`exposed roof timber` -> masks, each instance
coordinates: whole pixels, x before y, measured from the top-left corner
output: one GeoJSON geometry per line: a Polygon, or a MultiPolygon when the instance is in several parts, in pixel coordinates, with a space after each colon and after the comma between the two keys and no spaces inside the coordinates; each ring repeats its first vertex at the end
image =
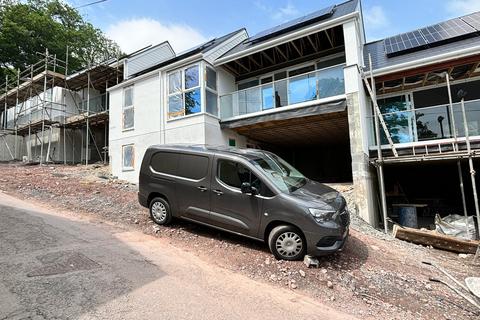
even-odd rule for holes
{"type": "Polygon", "coordinates": [[[252,57],[254,56],[248,56],[248,59],[252,61],[257,67],[261,67],[261,65],[252,57]]]}
{"type": "Polygon", "coordinates": [[[316,43],[315,45],[310,36],[311,35],[307,35],[307,38],[310,43],[312,47],[315,51],[318,51],[318,49],[316,45],[316,43]]]}
{"type": "Polygon", "coordinates": [[[468,71],[467,76],[470,77],[480,65],[480,62],[478,62],[474,64],[472,68],[468,71]]]}
{"type": "Polygon", "coordinates": [[[283,52],[278,45],[276,48],[275,46],[275,48],[280,55],[286,60],[288,60],[288,58],[283,52]]]}
{"type": "Polygon", "coordinates": [[[235,59],[235,63],[244,69],[248,72],[250,72],[250,69],[243,65],[244,64],[240,62],[240,59],[236,60],[235,59]]]}
{"type": "Polygon", "coordinates": [[[341,27],[346,22],[354,19],[359,17],[360,15],[359,11],[355,11],[340,17],[328,21],[324,23],[316,24],[312,26],[308,27],[271,39],[249,48],[229,55],[228,54],[216,60],[216,65],[220,65],[234,60],[266,49],[287,42],[291,41],[292,39],[296,39],[328,29],[337,27],[341,27]]]}
{"type": "Polygon", "coordinates": [[[275,64],[275,61],[266,54],[265,51],[263,51],[261,52],[262,56],[263,56],[268,60],[269,60],[270,63],[275,64]]]}
{"type": "Polygon", "coordinates": [[[334,47],[334,43],[332,39],[328,33],[328,30],[324,30],[325,34],[326,35],[328,40],[330,43],[331,47],[334,47]]]}
{"type": "Polygon", "coordinates": [[[447,61],[433,65],[429,65],[417,68],[410,69],[382,76],[375,77],[377,82],[399,79],[403,77],[407,77],[428,72],[430,72],[441,69],[447,69],[451,67],[454,67],[466,64],[476,63],[476,62],[480,61],[480,54],[468,57],[447,61]]]}
{"type": "Polygon", "coordinates": [[[296,45],[294,41],[290,41],[292,42],[289,42],[297,52],[301,57],[303,55],[301,51],[296,45]]]}

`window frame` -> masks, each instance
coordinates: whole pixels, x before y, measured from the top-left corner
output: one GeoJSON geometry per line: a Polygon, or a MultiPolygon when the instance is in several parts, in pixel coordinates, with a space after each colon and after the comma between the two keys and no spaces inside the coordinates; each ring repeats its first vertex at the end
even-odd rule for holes
{"type": "Polygon", "coordinates": [[[122,131],[127,131],[134,130],[135,128],[135,120],[134,99],[134,85],[130,85],[123,88],[122,97],[122,131]],[[125,127],[125,112],[130,110],[132,110],[133,116],[133,122],[131,127],[125,127]],[[131,90],[131,105],[126,106],[126,94],[127,90],[131,90]]]}
{"type": "Polygon", "coordinates": [[[213,67],[206,63],[205,62],[204,75],[205,73],[204,80],[204,85],[205,97],[204,99],[205,103],[205,107],[204,108],[206,113],[215,117],[219,118],[219,103],[218,98],[219,100],[218,89],[218,74],[217,70],[213,67]],[[211,113],[207,111],[207,91],[215,95],[217,113],[215,114],[211,113]],[[215,85],[216,89],[210,88],[208,85],[208,81],[207,70],[210,69],[214,72],[215,72],[215,85]]]}
{"type": "Polygon", "coordinates": [[[171,71],[167,73],[167,109],[166,107],[168,121],[177,119],[182,118],[187,116],[199,114],[204,112],[203,96],[206,95],[202,91],[202,83],[204,80],[202,69],[203,64],[200,62],[196,62],[177,69],[171,71]],[[185,101],[185,96],[189,93],[199,89],[200,95],[200,110],[201,111],[189,114],[186,114],[185,101]],[[197,65],[198,71],[198,85],[187,89],[185,86],[185,71],[197,65]],[[170,98],[174,96],[178,96],[181,95],[183,108],[172,116],[170,110],[170,98]],[[170,93],[170,76],[176,73],[180,73],[180,90],[170,93]]]}
{"type": "Polygon", "coordinates": [[[132,142],[131,144],[122,145],[122,172],[134,171],[135,169],[135,146],[132,142]],[[125,166],[125,149],[129,147],[133,148],[132,149],[132,166],[125,166]]]}

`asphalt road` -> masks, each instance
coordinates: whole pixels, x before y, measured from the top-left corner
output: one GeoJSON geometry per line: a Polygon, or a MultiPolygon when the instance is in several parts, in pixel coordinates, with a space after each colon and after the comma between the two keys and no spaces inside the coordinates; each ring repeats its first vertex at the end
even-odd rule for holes
{"type": "Polygon", "coordinates": [[[40,208],[0,193],[0,320],[9,319],[218,319],[349,319],[346,315],[331,309],[293,291],[272,287],[207,263],[186,252],[173,247],[163,240],[98,222],[93,222],[64,213],[59,213],[40,208]]]}

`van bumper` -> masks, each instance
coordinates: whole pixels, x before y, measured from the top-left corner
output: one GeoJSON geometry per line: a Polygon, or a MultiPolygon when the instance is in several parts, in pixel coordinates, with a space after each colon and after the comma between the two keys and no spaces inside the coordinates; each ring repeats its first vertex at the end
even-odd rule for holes
{"type": "Polygon", "coordinates": [[[138,201],[141,206],[149,208],[148,207],[148,201],[147,197],[143,195],[139,192],[138,193],[138,201]]]}
{"type": "Polygon", "coordinates": [[[348,225],[342,235],[337,235],[321,236],[317,233],[306,232],[305,235],[307,243],[307,254],[314,256],[322,256],[329,255],[342,250],[347,240],[349,234],[349,230],[348,225]]]}

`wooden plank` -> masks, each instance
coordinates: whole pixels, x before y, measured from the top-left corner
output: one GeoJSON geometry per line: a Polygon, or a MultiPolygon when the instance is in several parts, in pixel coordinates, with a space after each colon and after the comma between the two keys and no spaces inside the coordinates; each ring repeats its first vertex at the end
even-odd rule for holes
{"type": "Polygon", "coordinates": [[[394,225],[393,230],[393,236],[399,239],[427,246],[431,246],[436,248],[459,253],[466,253],[475,254],[478,247],[480,245],[480,241],[466,240],[442,234],[435,231],[421,230],[394,225]]]}

